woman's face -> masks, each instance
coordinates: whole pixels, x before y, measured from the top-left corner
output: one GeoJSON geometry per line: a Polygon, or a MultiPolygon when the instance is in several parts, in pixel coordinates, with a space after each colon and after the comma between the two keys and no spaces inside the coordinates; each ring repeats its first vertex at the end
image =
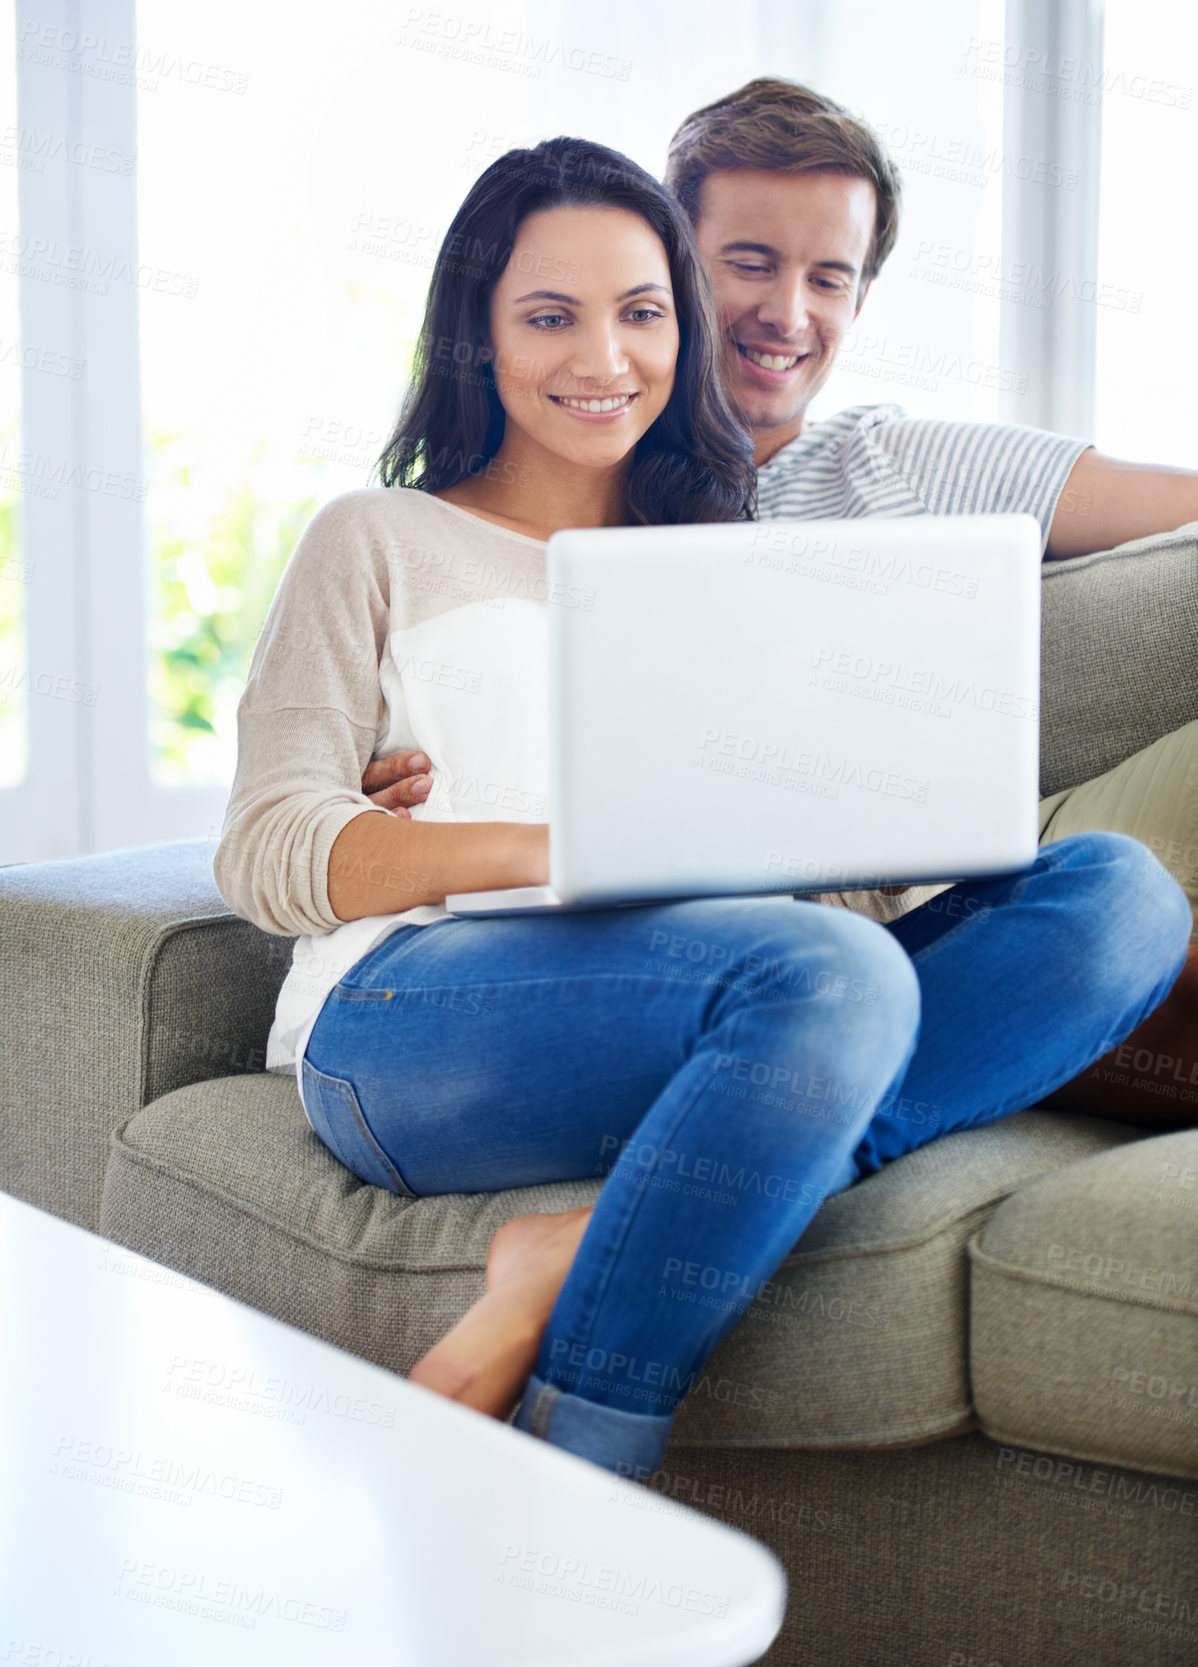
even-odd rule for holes
{"type": "Polygon", "coordinates": [[[679,337],[666,250],[656,233],[637,215],[623,208],[570,206],[532,214],[520,226],[512,253],[492,295],[490,322],[496,388],[507,417],[504,446],[517,439],[513,426],[545,451],[573,463],[607,468],[619,464],[665,408],[673,388],[679,337]]]}

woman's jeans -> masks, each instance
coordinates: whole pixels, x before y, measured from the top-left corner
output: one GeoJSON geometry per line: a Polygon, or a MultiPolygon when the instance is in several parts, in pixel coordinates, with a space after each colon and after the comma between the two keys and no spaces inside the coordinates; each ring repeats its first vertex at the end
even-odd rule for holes
{"type": "Polygon", "coordinates": [[[1030,868],[1013,877],[959,885],[886,927],[844,910],[782,898],[705,900],[613,910],[443,922],[398,930],[363,958],[324,1003],[302,1065],[304,1102],[321,1140],[363,1180],[410,1196],[495,1190],[599,1174],[607,1177],[548,1325],[515,1425],[608,1468],[645,1474],[659,1464],[678,1402],[695,1383],[707,1354],[761,1291],[825,1198],[938,1135],[991,1122],[1038,1101],[1126,1037],[1167,995],[1185,960],[1192,918],[1184,892],[1143,844],[1118,834],[1083,833],[1043,847],[1030,868]]]}

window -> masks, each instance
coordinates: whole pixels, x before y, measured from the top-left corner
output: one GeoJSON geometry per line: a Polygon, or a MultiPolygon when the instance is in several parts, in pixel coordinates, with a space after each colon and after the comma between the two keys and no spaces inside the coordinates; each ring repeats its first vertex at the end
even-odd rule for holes
{"type": "MultiPolygon", "coordinates": [[[[16,264],[6,249],[0,261],[0,788],[16,789],[26,780],[28,764],[28,733],[26,704],[25,591],[33,576],[32,565],[25,562],[20,532],[21,454],[19,414],[21,367],[26,362],[46,375],[59,374],[65,356],[39,352],[37,344],[24,344],[21,337],[16,264]]],[[[17,132],[12,129],[0,136],[0,225],[11,235],[18,223],[18,179],[21,166],[37,168],[36,158],[22,151],[17,132]]],[[[0,108],[16,110],[15,60],[8,52],[0,63],[0,108]]],[[[0,0],[0,29],[6,42],[15,38],[14,0],[0,0]]]]}
{"type": "MultiPolygon", "coordinates": [[[[1047,243],[1068,195],[1022,178],[1022,118],[1033,95],[1003,69],[1013,17],[1036,11],[1032,0],[925,0],[918,21],[882,0],[845,7],[766,0],[731,17],[725,0],[662,0],[652,9],[595,10],[575,0],[467,0],[451,12],[349,0],[336,9],[302,0],[280,14],[223,0],[191,10],[162,0],[88,0],[86,32],[75,0],[0,0],[18,95],[17,149],[0,177],[6,212],[0,279],[0,443],[31,466],[0,483],[0,861],[37,858],[217,832],[235,759],[234,712],[253,647],[284,562],[316,506],[365,483],[396,414],[435,251],[469,184],[503,149],[574,131],[621,148],[657,174],[680,117],[759,74],[780,74],[814,85],[876,124],[905,176],[900,243],[869,295],[815,416],[852,404],[896,401],[914,414],[1045,422],[1045,393],[1076,383],[1054,371],[1045,343],[1066,329],[1060,312],[1036,340],[1013,330],[994,264],[1047,243]]],[[[1159,444],[1180,430],[1180,407],[1143,358],[1172,271],[1187,272],[1184,217],[1165,206],[1151,230],[1168,221],[1177,249],[1148,281],[1142,315],[1099,317],[1100,416],[1115,450],[1159,444]],[[1156,425],[1119,440],[1132,358],[1156,425]]],[[[1164,0],[1112,0],[1112,54],[1138,73],[1178,59],[1164,44],[1164,0]]],[[[1145,174],[1148,159],[1104,195],[1104,237],[1126,252],[1145,174]]],[[[1124,95],[1119,119],[1172,121],[1172,152],[1146,141],[1145,159],[1178,153],[1181,111],[1124,95]]],[[[1093,307],[1069,337],[1078,364],[1093,365],[1093,307]]],[[[1093,20],[1098,0],[1062,0],[1055,18],[1093,20]]],[[[1097,138],[1083,123],[1072,138],[1093,171],[1097,138]]]]}
{"type": "Polygon", "coordinates": [[[1198,468],[1198,441],[1193,392],[1197,354],[1187,301],[1198,261],[1198,228],[1190,202],[1198,108],[1198,11],[1156,0],[1107,0],[1099,245],[1095,438],[1101,450],[1131,460],[1198,468]]]}
{"type": "Polygon", "coordinates": [[[1002,50],[1004,23],[1002,0],[979,0],[965,6],[943,0],[920,6],[917,23],[908,9],[880,4],[826,9],[810,77],[811,83],[873,124],[903,175],[903,200],[899,239],[843,345],[837,367],[811,412],[816,418],[855,404],[895,402],[915,416],[939,416],[978,421],[1023,420],[1033,390],[1026,366],[1007,362],[1000,350],[1000,287],[993,277],[993,258],[1001,246],[1005,166],[1002,83],[992,75],[987,48],[1002,50]]]}

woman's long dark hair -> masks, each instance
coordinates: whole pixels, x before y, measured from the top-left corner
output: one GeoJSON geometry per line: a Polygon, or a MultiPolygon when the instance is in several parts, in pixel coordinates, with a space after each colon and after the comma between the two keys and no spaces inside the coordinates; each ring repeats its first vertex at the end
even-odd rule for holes
{"type": "Polygon", "coordinates": [[[454,219],[436,258],[411,383],[397,423],[375,467],[382,485],[440,491],[483,471],[503,441],[505,414],[497,394],[488,343],[491,294],[512,253],[521,224],[531,214],[566,206],[620,207],[640,216],[660,238],[667,255],[680,337],[674,384],[667,406],[638,442],[623,487],[627,523],[654,524],[724,521],[748,517],[756,511],[752,442],[722,389],[716,311],[689,220],[662,185],[630,159],[605,146],[561,136],[499,157],[476,181],[454,219]]]}

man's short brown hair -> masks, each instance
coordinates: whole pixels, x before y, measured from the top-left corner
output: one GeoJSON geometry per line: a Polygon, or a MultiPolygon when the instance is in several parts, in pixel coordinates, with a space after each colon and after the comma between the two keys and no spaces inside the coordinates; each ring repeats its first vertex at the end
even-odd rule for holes
{"type": "Polygon", "coordinates": [[[872,279],[893,248],[897,232],[901,184],[897,169],[872,130],[841,106],[806,87],[787,80],[760,78],[688,116],[676,132],[669,147],[665,181],[695,225],[699,219],[699,194],[704,180],[712,172],[753,168],[791,173],[823,172],[863,178],[874,186],[877,202],[874,232],[861,282],[872,279]]]}

